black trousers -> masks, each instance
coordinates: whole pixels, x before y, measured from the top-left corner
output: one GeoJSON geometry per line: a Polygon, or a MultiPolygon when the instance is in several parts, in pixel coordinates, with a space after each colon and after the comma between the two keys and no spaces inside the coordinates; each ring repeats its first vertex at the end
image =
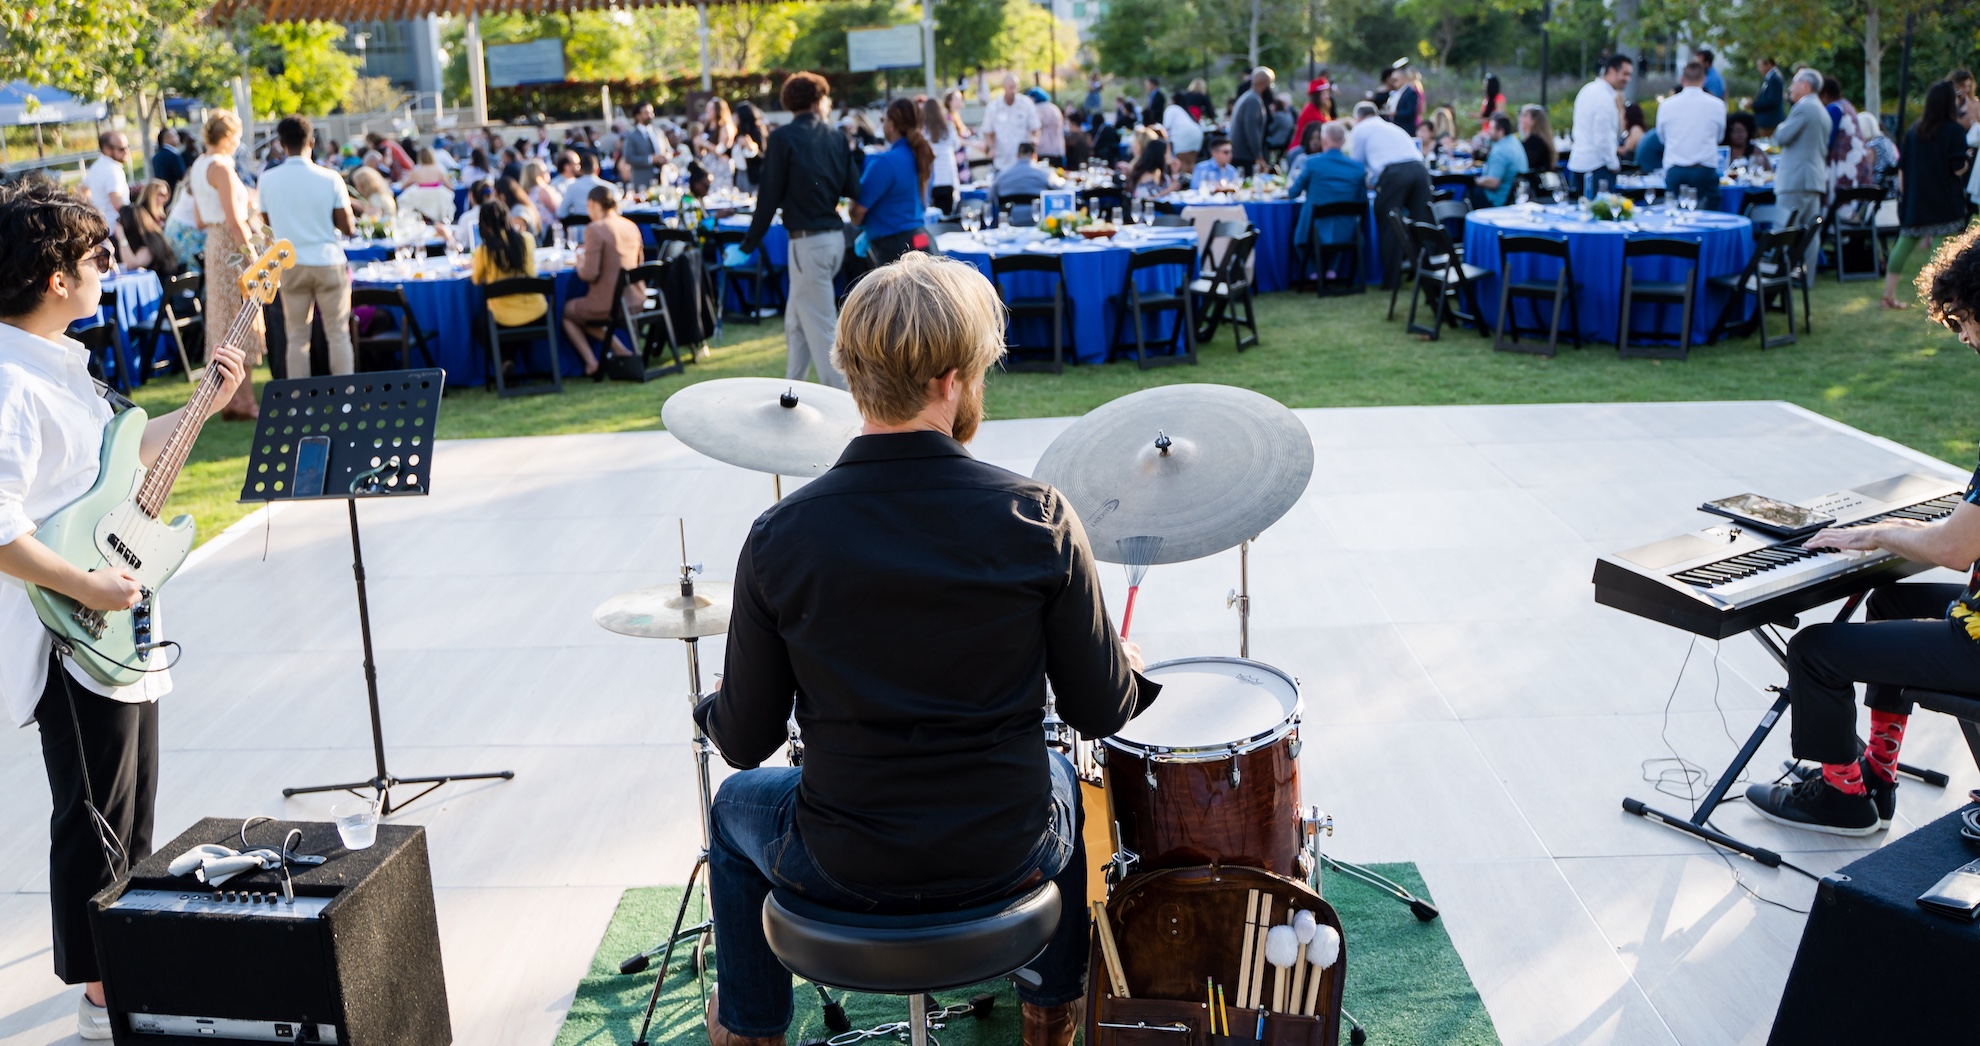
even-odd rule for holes
{"type": "Polygon", "coordinates": [[[915,241],[919,236],[926,243],[927,231],[923,228],[917,228],[883,237],[869,237],[868,246],[868,260],[872,266],[879,267],[896,261],[914,247],[915,241]]]}
{"type": "Polygon", "coordinates": [[[50,827],[50,889],[55,973],[67,984],[101,980],[86,909],[87,901],[114,878],[84,802],[83,763],[78,759],[77,726],[87,761],[88,782],[96,804],[125,847],[132,865],[150,854],[159,762],[158,716],[156,702],[126,703],[96,694],[75,683],[59,660],[51,658],[49,678],[35,712],[53,805],[50,827]],[[73,720],[64,681],[76,709],[73,720]]]}
{"type": "Polygon", "coordinates": [[[1432,185],[1427,166],[1418,162],[1403,161],[1391,164],[1383,168],[1377,178],[1373,205],[1381,231],[1380,242],[1384,267],[1382,288],[1387,290],[1397,285],[1404,260],[1411,257],[1410,245],[1386,218],[1391,211],[1399,211],[1407,221],[1432,222],[1432,185]]]}
{"type": "Polygon", "coordinates": [[[1873,591],[1867,603],[1865,623],[1819,623],[1800,629],[1788,644],[1787,655],[1792,717],[1792,750],[1794,757],[1828,763],[1848,763],[1858,758],[1854,682],[1867,683],[1865,703],[1873,709],[1908,715],[1914,706],[1900,697],[1901,687],[1914,686],[1960,692],[1980,690],[1980,643],[1967,638],[1944,617],[1946,607],[1964,591],[1960,584],[1888,584],[1873,591]]]}
{"type": "Polygon", "coordinates": [[[939,210],[944,217],[955,214],[955,186],[932,186],[929,190],[929,204],[939,210]]]}

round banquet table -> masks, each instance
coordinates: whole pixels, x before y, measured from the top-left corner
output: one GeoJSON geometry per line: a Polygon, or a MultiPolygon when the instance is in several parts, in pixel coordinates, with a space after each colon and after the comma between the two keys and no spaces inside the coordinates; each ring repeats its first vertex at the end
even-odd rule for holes
{"type": "MultiPolygon", "coordinates": [[[[378,262],[356,267],[353,273],[354,287],[402,288],[422,333],[430,334],[436,364],[444,370],[449,386],[481,386],[489,381],[485,346],[486,304],[480,287],[472,283],[466,270],[455,267],[449,259],[442,257],[406,262],[378,262]]],[[[555,280],[556,292],[552,307],[552,318],[560,322],[566,301],[584,294],[588,286],[576,276],[569,252],[545,248],[536,253],[539,275],[555,280]]],[[[583,365],[560,331],[558,345],[561,372],[567,380],[582,376],[583,365]]],[[[532,349],[527,371],[548,374],[547,347],[539,344],[532,349]]],[[[412,365],[423,366],[425,361],[415,352],[412,365]]]]}
{"type": "Polygon", "coordinates": [[[348,263],[353,264],[391,260],[393,253],[398,247],[411,245],[423,249],[429,245],[444,244],[445,240],[438,236],[429,236],[416,245],[393,240],[376,240],[342,239],[340,243],[348,263]]]}
{"type": "MultiPolygon", "coordinates": [[[[1657,237],[1692,239],[1701,245],[1693,324],[1693,343],[1704,343],[1726,297],[1705,282],[1716,276],[1738,275],[1752,255],[1752,222],[1735,214],[1702,211],[1682,219],[1665,206],[1641,210],[1631,223],[1582,220],[1577,208],[1528,204],[1474,211],[1466,217],[1464,260],[1488,271],[1478,287],[1482,317],[1487,324],[1496,323],[1500,275],[1499,238],[1507,233],[1564,236],[1568,239],[1577,291],[1576,304],[1582,339],[1615,343],[1619,321],[1624,240],[1657,237]]],[[[1631,263],[1638,279],[1664,281],[1682,280],[1686,265],[1677,259],[1649,257],[1631,263]]],[[[1656,329],[1675,332],[1679,321],[1671,305],[1641,305],[1631,323],[1641,333],[1656,329]]],[[[1559,262],[1529,255],[1514,257],[1514,278],[1523,281],[1556,279],[1559,262]]],[[[1533,318],[1528,309],[1539,308],[1543,320],[1551,317],[1545,303],[1514,304],[1523,324],[1533,318]]]]}
{"type": "MultiPolygon", "coordinates": [[[[1236,200],[1231,197],[1185,190],[1161,199],[1159,209],[1188,218],[1199,212],[1214,217],[1213,208],[1242,208],[1245,218],[1260,234],[1254,254],[1254,289],[1261,294],[1289,289],[1302,280],[1312,280],[1311,265],[1294,244],[1295,227],[1303,200],[1285,198],[1236,200]]],[[[1382,277],[1379,228],[1373,206],[1374,193],[1370,192],[1364,234],[1365,282],[1379,283],[1382,277]]],[[[1207,229],[1198,239],[1207,238],[1207,229]]]]}
{"type": "MultiPolygon", "coordinates": [[[[1046,252],[1060,255],[1071,309],[1072,342],[1066,349],[1067,357],[1081,363],[1106,363],[1117,325],[1116,304],[1126,279],[1129,253],[1160,247],[1196,247],[1196,231],[1189,227],[1131,226],[1109,241],[1051,240],[1031,229],[1016,229],[1014,238],[1004,239],[1001,234],[947,233],[936,244],[947,256],[972,263],[988,278],[992,256],[1046,252]]],[[[1188,275],[1179,268],[1166,266],[1141,271],[1135,280],[1143,290],[1174,292],[1188,275]]],[[[1004,278],[1012,294],[1019,296],[1050,295],[1053,277],[1043,273],[1016,273],[1004,278]]],[[[1019,331],[1026,345],[1049,344],[1051,335],[1045,320],[1025,320],[1029,326],[1019,331]]],[[[1152,344],[1167,336],[1172,320],[1165,314],[1146,335],[1152,344]]]]}
{"type": "MultiPolygon", "coordinates": [[[[1740,183],[1726,184],[1722,182],[1719,191],[1718,210],[1733,214],[1740,214],[1748,196],[1757,193],[1772,193],[1774,189],[1773,183],[1757,184],[1740,183]]],[[[1626,176],[1618,179],[1617,188],[1631,190],[1654,188],[1659,190],[1660,196],[1668,190],[1663,176],[1661,172],[1653,175],[1626,176]]]]}

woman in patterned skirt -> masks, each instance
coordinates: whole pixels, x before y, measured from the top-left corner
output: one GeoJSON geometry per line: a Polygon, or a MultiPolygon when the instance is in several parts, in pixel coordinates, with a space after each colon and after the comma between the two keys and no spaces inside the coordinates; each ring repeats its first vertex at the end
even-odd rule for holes
{"type": "Polygon", "coordinates": [[[259,414],[252,383],[252,368],[259,363],[265,351],[260,305],[245,303],[237,281],[254,259],[254,213],[247,189],[235,171],[233,154],[240,143],[242,125],[234,112],[221,110],[207,120],[203,136],[207,149],[196,161],[186,177],[206,235],[204,264],[205,292],[204,322],[210,338],[229,330],[244,307],[257,310],[252,324],[236,344],[245,356],[249,374],[220,415],[227,420],[254,420],[259,414]]]}

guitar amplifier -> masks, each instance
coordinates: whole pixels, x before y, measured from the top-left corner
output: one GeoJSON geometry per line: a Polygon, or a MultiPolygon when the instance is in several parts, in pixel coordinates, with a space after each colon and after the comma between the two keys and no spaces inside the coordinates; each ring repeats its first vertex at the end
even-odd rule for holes
{"type": "Polygon", "coordinates": [[[302,829],[302,842],[290,852],[328,857],[322,865],[291,865],[295,903],[283,903],[280,870],[264,870],[235,876],[218,889],[168,871],[169,861],[197,845],[215,843],[240,849],[240,819],[205,818],[91,899],[90,914],[116,1044],[120,1046],[164,1046],[223,1040],[356,1046],[447,1046],[452,1040],[424,827],[380,824],[375,845],[359,852],[344,849],[332,823],[261,821],[248,830],[249,845],[277,850],[290,828],[302,829]]]}

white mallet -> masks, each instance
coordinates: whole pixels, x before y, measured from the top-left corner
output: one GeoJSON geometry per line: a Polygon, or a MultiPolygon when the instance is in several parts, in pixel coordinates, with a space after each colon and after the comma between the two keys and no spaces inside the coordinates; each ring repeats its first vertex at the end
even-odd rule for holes
{"type": "Polygon", "coordinates": [[[1297,910],[1289,921],[1295,935],[1299,951],[1299,961],[1294,962],[1292,978],[1288,999],[1291,1012],[1301,1013],[1300,1002],[1304,998],[1307,979],[1307,964],[1303,959],[1306,948],[1315,935],[1318,923],[1314,913],[1308,910],[1297,910]]]}
{"type": "Polygon", "coordinates": [[[1306,958],[1315,968],[1310,978],[1303,1012],[1308,1015],[1317,1015],[1318,997],[1322,979],[1321,972],[1330,968],[1339,960],[1341,941],[1339,932],[1332,926],[1320,925],[1306,949],[1306,958]]]}
{"type": "Polygon", "coordinates": [[[1286,976],[1288,971],[1299,959],[1300,950],[1295,932],[1290,925],[1274,925],[1268,931],[1265,949],[1266,961],[1274,967],[1272,996],[1273,1002],[1271,1009],[1275,1012],[1286,1013],[1286,976]]]}

